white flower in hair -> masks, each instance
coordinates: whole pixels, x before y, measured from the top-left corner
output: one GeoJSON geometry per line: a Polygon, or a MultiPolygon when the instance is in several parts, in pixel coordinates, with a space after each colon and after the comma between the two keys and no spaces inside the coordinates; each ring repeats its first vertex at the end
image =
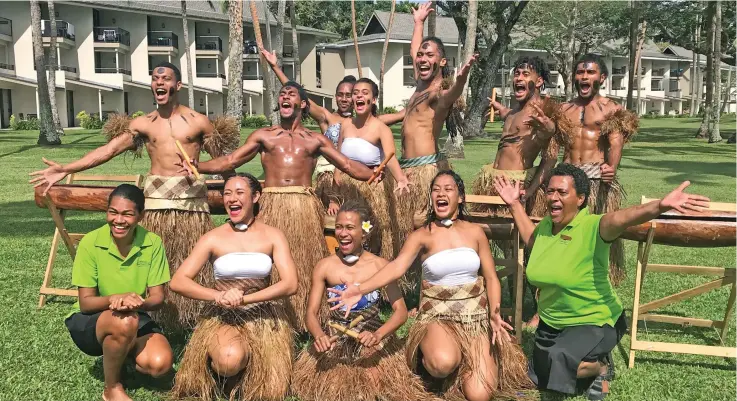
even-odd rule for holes
{"type": "Polygon", "coordinates": [[[362,229],[365,233],[369,233],[373,227],[373,225],[369,222],[371,221],[363,221],[362,224],[362,229]]]}

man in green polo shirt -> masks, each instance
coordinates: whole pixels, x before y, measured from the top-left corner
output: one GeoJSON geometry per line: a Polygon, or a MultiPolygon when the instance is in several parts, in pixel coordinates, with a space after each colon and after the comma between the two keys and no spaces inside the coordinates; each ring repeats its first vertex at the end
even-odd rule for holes
{"type": "Polygon", "coordinates": [[[106,401],[129,400],[120,382],[120,372],[127,356],[134,356],[138,372],[158,377],[171,370],[173,356],[170,345],[159,327],[146,312],[160,308],[164,300],[164,285],[170,281],[169,268],[161,238],[137,225],[143,215],[144,195],[140,188],[124,183],[112,192],[108,201],[107,224],[85,235],[78,245],[72,273],[72,284],[78,287],[79,299],[65,321],[72,339],[79,349],[91,356],[102,356],[105,381],[103,396],[106,401]]]}
{"type": "Polygon", "coordinates": [[[523,242],[532,250],[526,273],[530,283],[539,288],[538,310],[540,322],[535,335],[535,345],[530,363],[529,375],[539,388],[573,395],[583,388],[589,400],[601,400],[608,394],[610,381],[614,377],[610,353],[627,329],[622,305],[609,280],[609,253],[611,244],[627,227],[644,223],[671,209],[681,212],[698,212],[708,206],[709,198],[682,192],[691,183],[685,182],[661,200],[601,215],[590,214],[587,205],[591,182],[579,167],[563,163],[554,169],[547,185],[546,194],[549,213],[536,227],[526,214],[524,207],[519,201],[519,184],[511,185],[503,176],[495,181],[495,186],[501,197],[509,206],[523,242]]]}

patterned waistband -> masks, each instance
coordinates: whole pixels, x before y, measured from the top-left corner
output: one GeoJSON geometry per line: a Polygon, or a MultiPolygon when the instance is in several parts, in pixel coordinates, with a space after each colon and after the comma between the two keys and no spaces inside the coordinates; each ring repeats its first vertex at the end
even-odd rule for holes
{"type": "MultiPolygon", "coordinates": [[[[243,279],[222,279],[216,280],[213,286],[215,290],[222,291],[226,291],[234,288],[242,290],[245,295],[251,294],[267,288],[270,283],[270,277],[265,278],[243,279]]],[[[213,306],[213,310],[217,310],[219,314],[228,313],[237,315],[243,313],[250,313],[254,312],[258,309],[267,306],[272,303],[269,301],[243,305],[229,310],[216,305],[213,306]]]]}
{"type": "Polygon", "coordinates": [[[263,188],[263,193],[293,194],[315,195],[314,189],[310,187],[298,186],[285,186],[283,187],[267,187],[263,188]]]}
{"type": "Polygon", "coordinates": [[[574,165],[584,171],[589,179],[601,179],[601,163],[585,163],[581,164],[574,165]]]}
{"type": "Polygon", "coordinates": [[[481,321],[488,318],[488,301],[483,277],[478,277],[476,281],[467,284],[455,286],[431,285],[426,280],[422,282],[421,298],[419,308],[418,320],[437,319],[449,320],[463,323],[469,323],[481,321]]]}
{"type": "Polygon", "coordinates": [[[143,184],[143,190],[145,198],[145,209],[150,210],[172,209],[201,212],[209,212],[209,207],[207,201],[207,186],[204,179],[196,180],[190,176],[170,176],[148,175],[143,184]]]}
{"type": "Polygon", "coordinates": [[[538,167],[535,166],[525,170],[506,170],[498,169],[494,168],[492,164],[487,164],[482,167],[483,173],[488,175],[492,178],[498,176],[502,176],[514,181],[518,181],[527,182],[532,180],[536,171],[538,167]]]}
{"type": "Polygon", "coordinates": [[[399,160],[400,168],[416,167],[439,162],[446,159],[446,155],[443,152],[430,155],[422,156],[414,158],[407,159],[403,158],[399,160]]]}

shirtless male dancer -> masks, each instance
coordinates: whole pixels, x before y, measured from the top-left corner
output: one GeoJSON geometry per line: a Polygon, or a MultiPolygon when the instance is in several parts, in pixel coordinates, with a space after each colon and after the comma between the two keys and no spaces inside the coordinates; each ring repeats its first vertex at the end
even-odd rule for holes
{"type": "MultiPolygon", "coordinates": [[[[353,87],[357,79],[351,75],[347,75],[336,86],[335,98],[337,109],[332,112],[309,99],[309,114],[318,124],[322,133],[330,139],[337,149],[341,129],[341,125],[344,120],[352,118],[354,113],[352,97],[353,87]]],[[[339,207],[334,186],[334,166],[323,157],[319,157],[317,162],[316,171],[315,191],[327,209],[329,215],[336,215],[339,207]]],[[[277,57],[275,52],[269,52],[261,48],[261,53],[268,63],[281,83],[286,84],[290,80],[279,66],[277,57]]],[[[389,126],[399,122],[405,117],[404,109],[396,113],[377,115],[380,121],[389,126]]]]}
{"type": "MultiPolygon", "coordinates": [[[[401,248],[408,235],[415,230],[414,223],[414,214],[426,215],[430,204],[428,193],[432,180],[440,169],[446,169],[450,167],[444,155],[439,152],[437,141],[446,120],[456,99],[461,95],[472,65],[478,58],[477,54],[461,67],[452,86],[446,90],[441,89],[442,81],[448,70],[445,48],[441,40],[435,37],[427,37],[423,39],[424,21],[433,10],[429,1],[412,10],[414,21],[414,29],[409,52],[414,56],[414,68],[416,83],[416,89],[409,100],[402,126],[402,156],[399,162],[411,185],[409,195],[394,194],[392,206],[396,226],[393,230],[397,236],[394,242],[396,256],[401,248]]],[[[401,283],[404,288],[416,281],[412,276],[417,274],[417,268],[412,268],[409,274],[410,283],[405,282],[401,283]]]]}
{"type": "MultiPolygon", "coordinates": [[[[322,155],[339,169],[354,178],[365,181],[371,177],[373,171],[362,164],[351,160],[340,153],[326,136],[312,132],[301,125],[302,116],[307,114],[309,105],[306,93],[300,85],[294,82],[287,82],[280,91],[278,100],[281,125],[263,128],[253,132],[242,146],[229,155],[213,159],[199,164],[199,170],[204,173],[219,173],[232,170],[251,160],[260,152],[265,178],[265,187],[259,201],[260,209],[256,218],[266,224],[282,231],[286,236],[298,273],[298,291],[290,300],[291,305],[287,308],[293,325],[299,332],[304,332],[306,307],[311,284],[312,270],[318,262],[329,254],[325,240],[323,219],[325,210],[311,186],[317,158],[322,155]]],[[[327,308],[321,316],[327,317],[327,308]]]]}
{"type": "MultiPolygon", "coordinates": [[[[608,75],[607,66],[599,56],[592,54],[586,54],[576,62],[574,84],[579,96],[560,107],[564,118],[569,122],[561,125],[571,128],[561,129],[556,135],[563,136],[559,141],[564,144],[564,162],[576,165],[586,172],[591,181],[591,188],[588,205],[592,214],[604,214],[620,209],[622,201],[626,195],[615,175],[620,163],[624,144],[628,142],[638,129],[638,119],[635,114],[624,109],[613,101],[600,95],[599,90],[608,75]]],[[[611,246],[610,255],[610,279],[614,285],[618,285],[625,277],[623,240],[617,238],[611,246]]]]}
{"type": "MultiPolygon", "coordinates": [[[[125,151],[139,152],[144,144],[152,164],[143,186],[145,197],[145,213],[141,225],[160,236],[163,241],[172,274],[187,257],[199,238],[214,227],[210,217],[207,201],[207,189],[204,179],[196,180],[180,172],[177,164],[181,159],[174,140],[179,140],[188,155],[198,161],[201,149],[205,149],[212,157],[220,156],[236,148],[240,139],[239,124],[224,124],[228,129],[216,129],[207,117],[179,103],[177,95],[182,86],[181,73],[177,67],[167,62],[162,62],[153,68],[151,82],[151,89],[158,109],[146,115],[130,120],[125,115],[111,116],[103,130],[109,137],[108,143],[90,152],[80,159],[63,165],[44,158],[43,162],[50,167],[31,173],[35,187],[45,185],[44,194],[54,184],[68,175],[87,170],[105,163],[125,151]],[[227,143],[224,150],[218,143],[227,143]],[[223,137],[226,141],[216,140],[218,136],[223,137]]],[[[194,325],[201,306],[196,302],[168,291],[167,303],[158,314],[157,320],[169,328],[194,325]]],[[[208,264],[197,278],[205,286],[212,282],[212,267],[208,264]]]]}
{"type": "MultiPolygon", "coordinates": [[[[498,111],[501,119],[505,122],[494,163],[483,167],[473,184],[473,194],[497,195],[493,185],[494,177],[502,175],[509,180],[522,182],[527,194],[527,212],[531,215],[543,217],[545,212],[544,199],[537,201],[538,189],[549,171],[555,166],[557,159],[549,157],[556,152],[550,151],[543,154],[542,162],[538,167],[534,167],[535,160],[548,145],[556,129],[555,116],[558,107],[550,98],[541,99],[540,92],[545,83],[549,81],[549,71],[546,63],[538,57],[521,57],[515,63],[512,86],[518,105],[513,108],[508,108],[496,101],[491,102],[492,112],[498,111]]],[[[486,207],[496,214],[505,214],[511,216],[507,208],[494,208],[486,207]]]]}

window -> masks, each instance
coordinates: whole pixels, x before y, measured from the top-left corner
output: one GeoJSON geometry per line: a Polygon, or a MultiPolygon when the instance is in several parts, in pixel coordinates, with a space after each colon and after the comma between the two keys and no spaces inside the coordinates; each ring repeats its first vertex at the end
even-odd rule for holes
{"type": "Polygon", "coordinates": [[[409,86],[413,87],[416,86],[416,81],[414,75],[414,69],[412,68],[408,68],[410,69],[405,68],[403,72],[404,72],[403,81],[404,86],[409,86]]]}
{"type": "Polygon", "coordinates": [[[671,92],[675,92],[679,91],[678,79],[670,79],[669,84],[669,91],[671,92]]]}
{"type": "Polygon", "coordinates": [[[318,57],[316,57],[316,85],[317,89],[322,87],[321,82],[321,62],[322,54],[318,54],[318,57]]]}
{"type": "Polygon", "coordinates": [[[612,90],[624,90],[625,88],[624,82],[624,78],[622,77],[612,77],[612,90]]]}
{"type": "Polygon", "coordinates": [[[651,81],[651,91],[663,91],[663,81],[659,79],[656,80],[654,79],[652,80],[651,81]]]}

